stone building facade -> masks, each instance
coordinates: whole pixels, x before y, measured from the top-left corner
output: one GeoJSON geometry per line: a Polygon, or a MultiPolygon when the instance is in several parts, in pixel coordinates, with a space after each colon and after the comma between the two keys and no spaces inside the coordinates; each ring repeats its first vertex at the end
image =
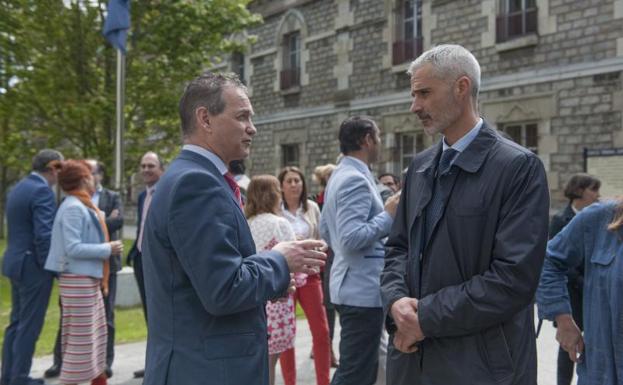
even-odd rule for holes
{"type": "Polygon", "coordinates": [[[246,32],[257,37],[256,43],[219,67],[239,72],[246,82],[256,114],[255,121],[258,130],[249,164],[250,174],[275,173],[284,165],[297,164],[310,176],[315,166],[335,161],[338,154],[337,130],[341,121],[353,114],[372,116],[382,128],[383,155],[375,171],[401,173],[415,153],[421,151],[436,140],[427,136],[415,115],[409,112],[410,101],[408,64],[423,51],[442,42],[461,44],[474,53],[483,68],[479,110],[486,120],[538,154],[546,168],[554,206],[560,206],[564,201],[561,190],[571,174],[584,170],[583,148],[623,147],[623,0],[255,0],[249,7],[264,17],[264,24],[246,32]]]}

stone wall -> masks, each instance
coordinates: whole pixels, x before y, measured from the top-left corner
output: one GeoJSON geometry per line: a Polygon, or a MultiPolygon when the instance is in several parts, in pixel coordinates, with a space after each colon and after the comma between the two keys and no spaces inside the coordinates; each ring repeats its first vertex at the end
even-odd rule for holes
{"type": "MultiPolygon", "coordinates": [[[[378,121],[383,131],[383,157],[376,170],[397,170],[397,134],[422,131],[416,117],[409,112],[409,77],[405,74],[408,64],[391,65],[391,44],[394,38],[396,2],[392,0],[284,0],[252,2],[251,9],[265,16],[265,23],[248,32],[258,36],[257,43],[249,49],[249,84],[259,132],[254,142],[250,173],[275,173],[281,166],[281,144],[299,144],[300,164],[308,176],[316,165],[335,161],[338,152],[337,131],[340,122],[351,114],[368,114],[378,121]],[[292,93],[279,90],[280,29],[294,16],[302,26],[304,72],[300,87],[292,93]]],[[[424,0],[422,7],[424,48],[443,43],[459,43],[471,50],[482,66],[481,113],[493,125],[521,122],[532,122],[538,125],[538,153],[547,169],[554,206],[563,204],[561,190],[571,174],[584,170],[583,148],[623,147],[623,0],[536,0],[538,9],[538,33],[496,44],[495,26],[499,0],[424,0]]]]}

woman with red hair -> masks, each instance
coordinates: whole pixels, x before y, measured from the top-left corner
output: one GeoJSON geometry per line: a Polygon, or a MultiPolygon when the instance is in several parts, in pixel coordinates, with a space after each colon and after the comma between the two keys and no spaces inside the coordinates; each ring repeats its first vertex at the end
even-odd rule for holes
{"type": "Polygon", "coordinates": [[[58,183],[67,196],[59,207],[53,225],[50,250],[45,266],[47,270],[59,273],[59,283],[62,314],[61,325],[62,331],[61,346],[62,361],[60,379],[61,384],[76,384],[89,382],[93,385],[102,385],[108,382],[105,374],[107,330],[103,296],[108,294],[107,286],[109,270],[108,260],[110,256],[121,254],[123,247],[121,241],[110,242],[104,216],[90,200],[96,189],[89,165],[83,160],[68,160],[61,163],[61,169],[58,175],[58,183]]]}

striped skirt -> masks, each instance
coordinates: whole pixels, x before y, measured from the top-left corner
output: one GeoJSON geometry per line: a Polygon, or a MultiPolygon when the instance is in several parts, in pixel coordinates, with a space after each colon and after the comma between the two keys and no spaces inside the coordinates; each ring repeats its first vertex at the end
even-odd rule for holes
{"type": "Polygon", "coordinates": [[[60,377],[60,384],[75,384],[89,382],[104,372],[106,363],[107,327],[105,311],[102,293],[100,287],[101,280],[92,277],[62,273],[59,279],[59,283],[62,312],[61,326],[62,330],[61,341],[61,349],[62,361],[60,377]]]}

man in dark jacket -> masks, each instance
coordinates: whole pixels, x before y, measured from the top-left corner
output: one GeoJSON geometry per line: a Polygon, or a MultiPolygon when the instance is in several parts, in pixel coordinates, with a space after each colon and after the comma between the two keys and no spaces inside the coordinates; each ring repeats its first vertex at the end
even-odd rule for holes
{"type": "Polygon", "coordinates": [[[382,295],[391,339],[388,349],[387,382],[393,385],[410,384],[536,384],[536,350],[533,311],[533,298],[538,282],[546,246],[549,202],[547,182],[543,165],[535,154],[501,137],[479,117],[477,99],[480,80],[480,67],[473,55],[461,46],[442,45],[425,52],[410,65],[412,100],[411,111],[417,114],[427,134],[443,134],[442,142],[416,155],[409,167],[395,221],[386,246],[386,262],[382,277],[382,295]]]}
{"type": "Polygon", "coordinates": [[[36,380],[29,377],[35,346],[43,325],[53,282],[53,274],[43,269],[49,251],[52,226],[56,210],[56,200],[51,186],[56,184],[58,171],[63,157],[58,151],[46,149],[39,152],[33,159],[31,173],[16,184],[9,194],[6,204],[6,213],[8,228],[8,243],[2,263],[2,273],[11,280],[11,309],[10,322],[5,331],[1,355],[2,359],[0,378],[0,385],[25,385],[42,384],[42,380],[36,380]]]}
{"type": "MultiPolygon", "coordinates": [[[[137,231],[135,241],[127,257],[127,264],[133,266],[136,280],[143,307],[145,320],[147,321],[147,312],[145,290],[144,283],[142,255],[142,248],[141,244],[143,236],[144,224],[144,219],[148,212],[152,197],[155,192],[157,183],[164,171],[164,164],[161,158],[155,152],[149,151],[141,157],[140,170],[141,175],[146,188],[145,191],[141,192],[138,197],[137,214],[137,231]]],[[[134,377],[139,378],[144,377],[144,368],[134,372],[134,377]]]]}

